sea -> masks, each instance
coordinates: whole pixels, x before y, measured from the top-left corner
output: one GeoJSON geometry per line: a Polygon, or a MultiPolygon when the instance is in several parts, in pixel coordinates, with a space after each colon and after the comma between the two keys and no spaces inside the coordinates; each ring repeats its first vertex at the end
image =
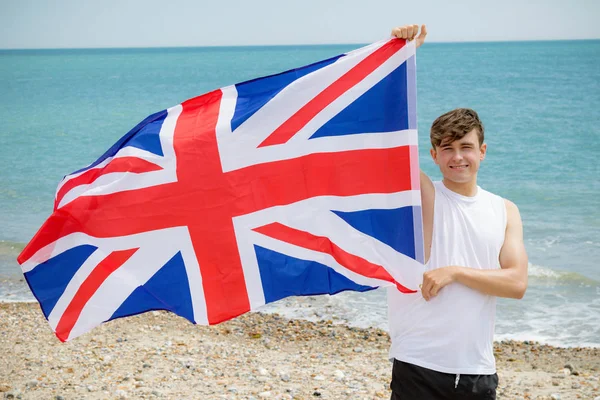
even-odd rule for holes
{"type": "MultiPolygon", "coordinates": [[[[472,43],[426,43],[417,53],[418,124],[421,168],[435,180],[441,177],[429,154],[428,131],[435,117],[458,106],[476,109],[484,122],[488,152],[479,174],[480,186],[515,202],[520,209],[529,261],[529,286],[523,300],[499,299],[497,310],[496,339],[530,340],[562,347],[600,346],[600,40],[472,43]]],[[[363,45],[115,49],[0,50],[0,302],[34,301],[15,258],[51,212],[56,186],[62,177],[91,163],[124,134],[149,115],[216,88],[301,66],[355,49],[363,45]]],[[[364,293],[345,292],[334,296],[293,297],[265,306],[263,310],[295,318],[326,319],[355,326],[387,328],[386,292],[380,289],[364,293]]]]}

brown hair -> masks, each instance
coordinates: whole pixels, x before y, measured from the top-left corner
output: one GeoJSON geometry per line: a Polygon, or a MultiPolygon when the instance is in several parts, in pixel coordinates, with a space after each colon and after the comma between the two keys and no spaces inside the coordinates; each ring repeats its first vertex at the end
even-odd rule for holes
{"type": "Polygon", "coordinates": [[[443,142],[451,143],[462,138],[476,128],[478,135],[479,143],[480,147],[484,141],[484,128],[482,123],[479,118],[478,114],[473,110],[468,108],[459,108],[448,112],[438,117],[433,123],[430,132],[430,139],[433,148],[439,147],[443,142]]]}

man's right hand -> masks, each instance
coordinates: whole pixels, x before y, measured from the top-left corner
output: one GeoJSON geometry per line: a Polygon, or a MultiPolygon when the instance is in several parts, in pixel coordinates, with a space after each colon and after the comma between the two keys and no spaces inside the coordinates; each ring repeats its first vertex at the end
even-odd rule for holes
{"type": "Polygon", "coordinates": [[[425,25],[422,24],[420,34],[419,31],[419,26],[415,24],[416,25],[408,25],[400,27],[397,27],[392,30],[392,36],[402,39],[406,39],[410,41],[416,38],[416,48],[420,47],[424,42],[427,34],[427,30],[425,25]]]}

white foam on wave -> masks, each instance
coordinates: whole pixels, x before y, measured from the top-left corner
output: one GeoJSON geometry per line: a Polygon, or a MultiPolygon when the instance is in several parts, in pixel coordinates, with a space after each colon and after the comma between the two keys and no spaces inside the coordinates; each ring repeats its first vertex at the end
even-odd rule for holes
{"type": "Polygon", "coordinates": [[[315,321],[320,320],[330,320],[335,324],[343,324],[360,328],[368,328],[372,327],[387,330],[387,306],[385,289],[379,289],[363,293],[347,291],[334,295],[291,297],[260,307],[259,311],[269,313],[277,313],[287,318],[315,321]]]}
{"type": "Polygon", "coordinates": [[[34,299],[10,299],[2,298],[4,299],[0,299],[0,303],[35,303],[38,302],[34,299]]]}
{"type": "Polygon", "coordinates": [[[565,274],[555,270],[541,266],[530,263],[528,265],[528,273],[529,277],[559,279],[565,274]]]}
{"type": "Polygon", "coordinates": [[[542,237],[534,239],[527,239],[527,245],[532,247],[539,251],[545,252],[548,250],[552,249],[555,245],[560,244],[562,240],[560,236],[551,236],[547,237],[542,237]]]}
{"type": "Polygon", "coordinates": [[[536,281],[553,281],[565,283],[592,285],[599,286],[600,282],[588,277],[575,272],[557,270],[530,263],[528,265],[528,276],[534,280],[531,283],[535,284],[536,281]]]}
{"type": "Polygon", "coordinates": [[[531,340],[546,344],[563,347],[600,347],[600,325],[596,322],[600,320],[600,287],[596,285],[579,284],[568,280],[565,285],[530,285],[523,299],[519,301],[508,299],[499,299],[497,308],[496,333],[498,339],[531,340]]]}

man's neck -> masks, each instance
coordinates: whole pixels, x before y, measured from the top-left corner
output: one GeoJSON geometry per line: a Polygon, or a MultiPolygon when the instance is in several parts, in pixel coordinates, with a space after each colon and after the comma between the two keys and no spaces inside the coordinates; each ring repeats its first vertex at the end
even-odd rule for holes
{"type": "Polygon", "coordinates": [[[477,183],[476,179],[469,182],[461,183],[453,182],[448,179],[444,178],[443,182],[446,188],[458,194],[468,197],[474,197],[477,193],[477,183]]]}

